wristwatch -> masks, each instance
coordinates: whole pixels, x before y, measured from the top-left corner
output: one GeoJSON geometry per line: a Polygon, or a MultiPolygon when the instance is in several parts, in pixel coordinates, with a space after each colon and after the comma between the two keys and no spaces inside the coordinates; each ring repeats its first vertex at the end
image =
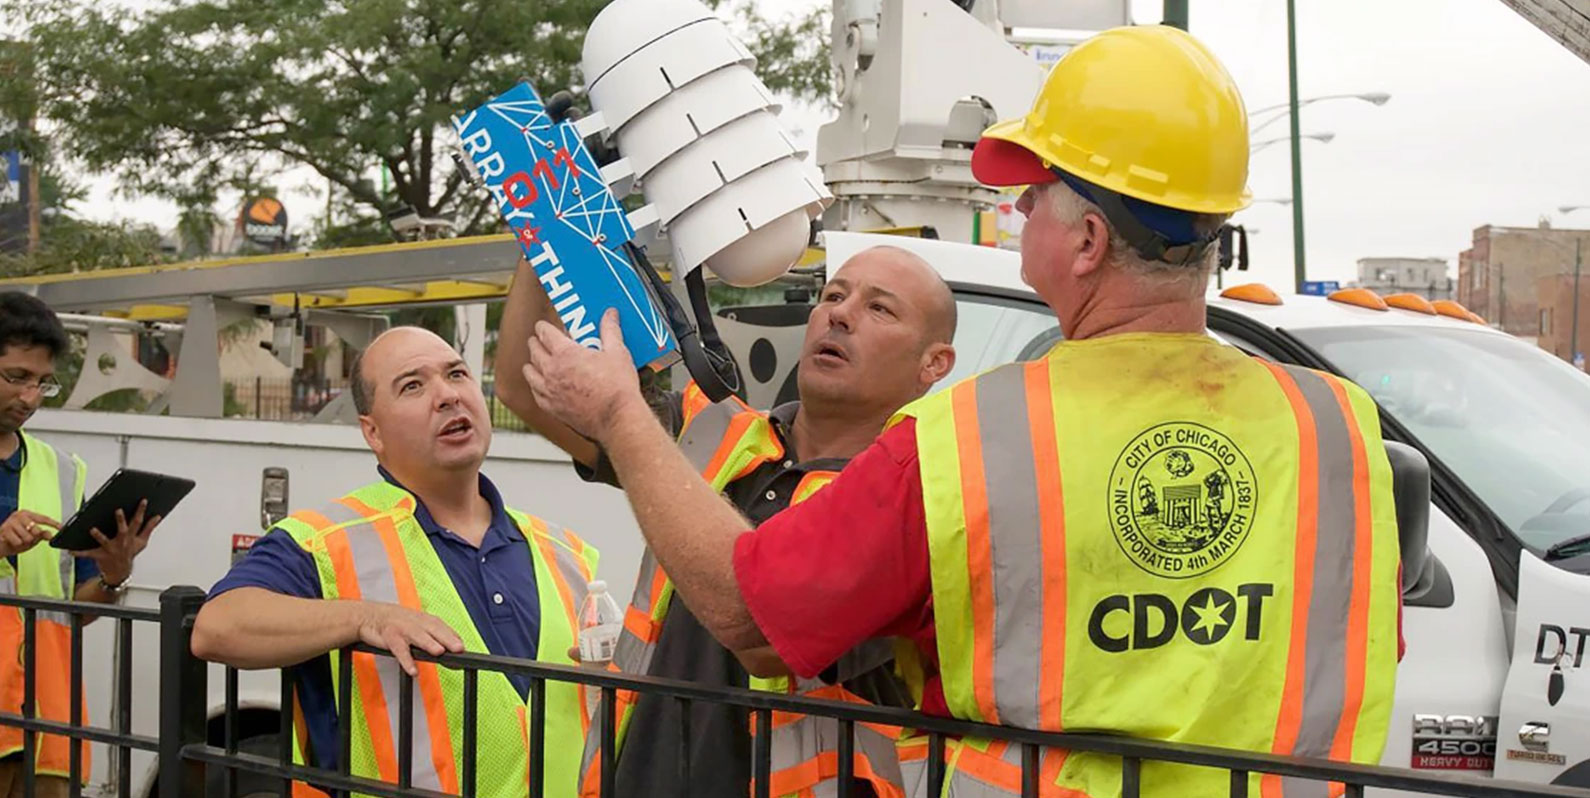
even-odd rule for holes
{"type": "Polygon", "coordinates": [[[125,579],[120,583],[113,585],[108,582],[102,574],[97,576],[101,591],[114,596],[119,596],[126,588],[126,584],[127,580],[125,579]]]}

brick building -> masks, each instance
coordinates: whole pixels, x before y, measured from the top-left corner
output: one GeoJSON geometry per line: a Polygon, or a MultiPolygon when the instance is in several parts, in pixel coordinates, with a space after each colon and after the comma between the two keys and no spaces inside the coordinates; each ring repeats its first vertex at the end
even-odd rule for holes
{"type": "Polygon", "coordinates": [[[1506,227],[1487,225],[1474,230],[1472,247],[1458,257],[1457,300],[1489,323],[1515,335],[1539,340],[1542,335],[1542,318],[1549,318],[1554,327],[1561,327],[1562,345],[1566,350],[1568,313],[1555,311],[1542,315],[1541,307],[1555,308],[1559,296],[1571,302],[1571,278],[1574,268],[1576,242],[1582,242],[1586,257],[1590,259],[1590,230],[1554,229],[1544,220],[1539,227],[1506,227]],[[1568,275],[1568,281],[1546,279],[1557,275],[1568,275]]]}

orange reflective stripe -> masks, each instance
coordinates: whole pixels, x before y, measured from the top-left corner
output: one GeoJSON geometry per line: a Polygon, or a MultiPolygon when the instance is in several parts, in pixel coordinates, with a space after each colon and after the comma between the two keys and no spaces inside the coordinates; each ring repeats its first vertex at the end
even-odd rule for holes
{"type": "MultiPolygon", "coordinates": [[[[416,662],[417,682],[431,740],[430,753],[440,785],[444,791],[454,792],[458,790],[450,727],[440,675],[436,663],[416,662]]],[[[394,519],[389,514],[375,519],[371,526],[379,536],[386,550],[400,604],[415,611],[424,611],[411,570],[401,544],[394,519]]],[[[367,507],[361,511],[374,512],[367,507]]]]}
{"type": "MultiPolygon", "coordinates": [[[[1013,795],[1022,794],[1021,747],[999,741],[990,742],[986,751],[981,751],[964,741],[948,743],[955,749],[946,748],[946,785],[951,784],[961,773],[1013,795]]],[[[1057,783],[1061,770],[1069,752],[1063,749],[1045,748],[1040,752],[1039,794],[1040,798],[1090,798],[1086,792],[1063,787],[1057,783]]]]}
{"type": "Polygon", "coordinates": [[[626,609],[623,623],[626,630],[647,644],[655,643],[660,634],[661,624],[654,623],[652,618],[639,610],[632,606],[626,609]]]}
{"type": "Polygon", "coordinates": [[[532,526],[538,534],[534,535],[534,543],[548,566],[548,570],[552,575],[561,600],[570,629],[579,629],[576,617],[578,610],[575,606],[570,587],[557,568],[557,553],[550,539],[545,522],[538,518],[531,518],[532,526]]]}
{"type": "Polygon", "coordinates": [[[973,633],[974,643],[972,674],[974,696],[983,722],[998,724],[999,720],[995,697],[993,653],[994,645],[995,611],[992,584],[992,553],[985,476],[977,409],[976,380],[969,380],[952,387],[953,412],[955,416],[967,539],[970,592],[974,625],[973,633]]]}
{"type": "Polygon", "coordinates": [[[1039,674],[1047,676],[1039,682],[1039,717],[1042,728],[1057,732],[1063,730],[1062,718],[1066,629],[1066,550],[1062,475],[1059,464],[1048,358],[1042,358],[1026,366],[1024,376],[1037,486],[1053,486],[1053,491],[1041,488],[1037,491],[1040,522],[1040,542],[1042,562],[1043,620],[1039,674]]]}
{"type": "Polygon", "coordinates": [[[964,773],[986,783],[1019,795],[1021,791],[1021,776],[1019,767],[1013,767],[1002,759],[1009,745],[1002,741],[992,741],[985,752],[963,742],[957,748],[953,760],[947,757],[947,771],[951,766],[956,773],[964,773]]]}
{"type": "MultiPolygon", "coordinates": [[[[820,782],[837,778],[839,770],[838,751],[828,750],[795,766],[772,773],[769,778],[770,796],[814,796],[814,786],[820,782]]],[[[904,798],[904,790],[876,773],[870,761],[858,751],[854,759],[853,771],[854,777],[869,782],[876,798],[904,798]]]]}
{"type": "Polygon", "coordinates": [[[291,514],[290,517],[300,521],[319,531],[324,531],[335,525],[331,520],[317,510],[301,510],[291,514]]]}
{"type": "Polygon", "coordinates": [[[563,537],[570,547],[576,559],[581,573],[588,583],[593,577],[586,557],[586,543],[568,529],[562,529],[563,537]]]}
{"type": "Polygon", "coordinates": [[[790,504],[797,504],[804,501],[819,490],[829,484],[839,476],[839,472],[829,471],[810,471],[805,474],[797,485],[791,497],[790,504]]]}
{"type": "MultiPolygon", "coordinates": [[[[380,778],[392,783],[397,780],[397,763],[387,710],[374,655],[366,653],[354,653],[351,658],[355,680],[358,686],[380,778]]],[[[348,544],[346,530],[338,530],[324,538],[328,554],[333,564],[340,598],[347,600],[361,600],[358,577],[354,567],[354,559],[348,544]]],[[[340,718],[339,722],[352,724],[352,718],[340,718]]]]}
{"type": "MultiPolygon", "coordinates": [[[[1294,378],[1279,365],[1258,359],[1272,373],[1291,406],[1296,420],[1299,438],[1299,471],[1296,557],[1294,565],[1294,594],[1286,676],[1272,750],[1276,754],[1289,754],[1295,746],[1301,724],[1306,654],[1309,603],[1311,595],[1318,512],[1318,444],[1313,414],[1294,378]]],[[[1267,773],[1261,780],[1262,798],[1281,798],[1281,777],[1267,773]]]]}
{"type": "Polygon", "coordinates": [[[521,735],[522,744],[527,753],[526,776],[526,790],[530,790],[536,775],[530,771],[528,761],[528,753],[530,744],[529,733],[529,721],[526,707],[520,704],[516,709],[521,735]]]}
{"type": "MultiPolygon", "coordinates": [[[[292,695],[292,706],[295,741],[300,761],[307,765],[314,763],[311,755],[312,747],[308,733],[307,724],[298,690],[294,688],[292,695]]],[[[291,798],[329,798],[328,794],[304,782],[294,781],[291,785],[291,798]]]]}
{"type": "Polygon", "coordinates": [[[681,402],[682,408],[683,424],[687,426],[692,419],[710,405],[710,401],[696,383],[690,382],[682,393],[681,402]]]}
{"type": "Polygon", "coordinates": [[[1371,581],[1373,520],[1368,457],[1361,429],[1353,422],[1355,415],[1345,388],[1339,380],[1327,376],[1326,381],[1335,396],[1344,417],[1351,444],[1353,467],[1355,533],[1353,589],[1349,608],[1346,647],[1346,692],[1340,719],[1331,751],[1332,758],[1347,761],[1351,759],[1352,745],[1364,696],[1371,581]]]}

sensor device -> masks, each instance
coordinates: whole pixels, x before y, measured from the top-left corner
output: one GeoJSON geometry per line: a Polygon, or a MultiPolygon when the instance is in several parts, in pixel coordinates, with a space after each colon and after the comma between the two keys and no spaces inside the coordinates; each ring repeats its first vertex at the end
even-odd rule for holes
{"type": "Polygon", "coordinates": [[[590,101],[655,211],[672,249],[674,271],[681,275],[703,266],[728,285],[746,287],[767,283],[785,274],[802,255],[811,237],[811,222],[833,201],[819,174],[777,119],[778,104],[754,72],[755,58],[712,11],[696,0],[613,0],[598,15],[586,33],[581,65],[590,101]]]}
{"type": "Polygon", "coordinates": [[[572,339],[589,348],[600,349],[600,321],[607,308],[617,308],[625,343],[637,367],[664,368],[678,359],[676,338],[653,293],[630,260],[630,245],[638,227],[654,227],[650,206],[630,215],[607,184],[614,173],[623,172],[624,163],[610,164],[606,176],[584,145],[588,121],[554,118],[530,83],[524,82],[453,121],[463,151],[504,217],[572,339]]]}

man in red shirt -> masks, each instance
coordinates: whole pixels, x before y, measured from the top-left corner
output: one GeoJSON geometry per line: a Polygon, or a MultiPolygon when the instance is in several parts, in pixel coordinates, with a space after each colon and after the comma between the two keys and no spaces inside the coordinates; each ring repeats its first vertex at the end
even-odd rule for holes
{"type": "MultiPolygon", "coordinates": [[[[1375,762],[1385,742],[1397,652],[1397,542],[1389,472],[1372,399],[1343,379],[1256,361],[1207,337],[1203,296],[1218,228],[1246,202],[1247,131],[1241,99],[1222,66],[1200,43],[1174,28],[1140,27],[1106,32],[1075,49],[1054,68],[1031,114],[987,130],[973,157],[973,171],[985,184],[1031,185],[1016,206],[1029,219],[1022,235],[1022,277],[1056,313],[1066,340],[1041,360],[997,369],[913,404],[823,492],[754,529],[695,475],[642,401],[613,315],[603,319],[603,351],[583,350],[550,325],[538,326],[527,377],[540,405],[604,447],[625,487],[648,543],[709,632],[766,671],[814,675],[840,654],[870,637],[903,636],[915,640],[932,669],[923,708],[936,714],[1055,731],[1080,728],[1278,753],[1375,762]]],[[[1087,794],[1119,788],[1119,760],[1058,751],[1045,758],[1042,782],[1087,794]]],[[[1147,767],[1143,781],[1173,791],[1210,775],[1147,767]]],[[[1253,786],[1278,795],[1281,780],[1267,777],[1253,786]]]]}

